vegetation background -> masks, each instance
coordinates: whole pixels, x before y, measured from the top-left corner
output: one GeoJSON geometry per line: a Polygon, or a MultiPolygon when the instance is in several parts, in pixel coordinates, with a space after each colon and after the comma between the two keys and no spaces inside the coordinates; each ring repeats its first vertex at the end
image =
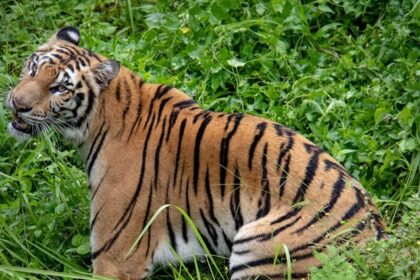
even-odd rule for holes
{"type": "MultiPolygon", "coordinates": [[[[310,273],[312,279],[420,279],[419,264],[420,240],[420,185],[419,181],[420,147],[420,47],[420,3],[414,0],[319,0],[315,1],[281,0],[191,0],[177,1],[161,0],[151,1],[129,0],[43,0],[2,0],[0,8],[0,155],[0,279],[50,279],[65,278],[90,279],[88,196],[83,166],[75,151],[55,134],[19,144],[8,135],[6,128],[11,116],[4,103],[8,92],[15,84],[26,57],[62,26],[71,25],[79,27],[82,35],[81,45],[118,60],[148,81],[171,84],[187,92],[205,108],[230,112],[246,112],[267,117],[299,131],[338,159],[372,194],[389,226],[389,240],[369,243],[366,248],[330,249],[329,254],[319,254],[325,266],[310,273]]],[[[153,275],[153,279],[228,279],[226,260],[215,256],[217,266],[208,261],[160,269],[153,275]]]]}

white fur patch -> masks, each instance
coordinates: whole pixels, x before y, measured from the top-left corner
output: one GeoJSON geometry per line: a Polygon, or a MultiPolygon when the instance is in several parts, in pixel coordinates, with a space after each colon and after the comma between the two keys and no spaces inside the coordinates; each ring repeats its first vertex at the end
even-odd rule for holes
{"type": "Polygon", "coordinates": [[[180,233],[175,233],[175,238],[177,246],[177,252],[178,256],[174,256],[173,252],[170,247],[170,243],[169,240],[161,240],[159,244],[156,249],[153,261],[153,264],[166,264],[170,263],[177,264],[180,258],[185,261],[193,259],[194,255],[200,258],[200,256],[204,256],[205,252],[199,243],[196,238],[193,238],[194,234],[189,229],[188,234],[189,238],[189,242],[185,243],[180,233]]]}

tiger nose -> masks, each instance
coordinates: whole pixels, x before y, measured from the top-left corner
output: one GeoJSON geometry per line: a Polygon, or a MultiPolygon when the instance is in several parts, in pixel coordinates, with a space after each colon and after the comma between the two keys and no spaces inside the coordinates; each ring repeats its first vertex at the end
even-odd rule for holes
{"type": "Polygon", "coordinates": [[[19,100],[13,99],[12,98],[12,103],[15,110],[19,113],[23,113],[28,112],[32,110],[32,107],[30,107],[21,103],[19,100]]]}

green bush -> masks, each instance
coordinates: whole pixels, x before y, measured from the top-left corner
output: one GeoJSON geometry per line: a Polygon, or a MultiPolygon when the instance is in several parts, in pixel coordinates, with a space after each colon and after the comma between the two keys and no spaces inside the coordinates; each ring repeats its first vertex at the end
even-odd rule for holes
{"type": "MultiPolygon", "coordinates": [[[[29,279],[32,272],[48,271],[45,278],[52,279],[55,271],[65,272],[67,277],[90,270],[88,247],[88,194],[82,164],[76,153],[55,134],[19,144],[7,134],[6,128],[11,116],[3,104],[8,92],[16,82],[25,58],[57,30],[66,25],[79,26],[82,34],[82,46],[114,58],[149,81],[171,84],[183,90],[208,109],[230,112],[246,112],[267,117],[297,130],[332,154],[370,191],[389,225],[389,240],[371,243],[364,249],[356,248],[338,252],[333,250],[330,257],[320,254],[325,266],[313,272],[313,279],[335,279],[336,273],[352,279],[417,279],[418,273],[419,186],[420,140],[420,71],[419,56],[420,6],[418,1],[330,0],[308,1],[286,0],[216,0],[153,1],[127,0],[67,0],[21,1],[3,0],[0,7],[0,22],[3,27],[0,40],[0,279],[29,279]]],[[[192,266],[160,270],[155,277],[185,279],[215,279],[212,266],[195,262],[192,266]]],[[[222,259],[220,265],[226,272],[226,265],[222,259]]]]}

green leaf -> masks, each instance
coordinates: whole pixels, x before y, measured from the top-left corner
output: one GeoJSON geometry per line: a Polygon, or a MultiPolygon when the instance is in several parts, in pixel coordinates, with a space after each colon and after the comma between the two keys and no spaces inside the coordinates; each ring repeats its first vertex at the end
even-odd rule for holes
{"type": "Polygon", "coordinates": [[[245,63],[241,61],[236,59],[237,58],[234,58],[227,60],[227,63],[231,66],[236,68],[238,67],[242,67],[246,64],[245,63]]]}
{"type": "Polygon", "coordinates": [[[328,5],[324,4],[320,4],[317,8],[322,12],[327,13],[331,13],[331,14],[335,13],[333,11],[328,5]]]}
{"type": "Polygon", "coordinates": [[[410,107],[411,107],[410,104],[407,104],[400,112],[398,115],[398,119],[401,123],[403,125],[408,125],[413,119],[412,120],[412,115],[410,107]]]}
{"type": "Polygon", "coordinates": [[[74,236],[73,237],[71,241],[72,246],[77,247],[78,247],[85,243],[87,238],[85,236],[78,234],[74,236]]]}
{"type": "Polygon", "coordinates": [[[419,150],[420,148],[418,141],[414,138],[403,139],[399,144],[399,147],[400,149],[403,153],[416,150],[419,150]]]}
{"type": "Polygon", "coordinates": [[[211,7],[211,11],[214,17],[215,17],[219,20],[223,20],[229,18],[229,14],[228,14],[226,9],[220,5],[219,5],[215,3],[211,7]]]}
{"type": "Polygon", "coordinates": [[[262,3],[258,3],[256,6],[256,10],[257,14],[261,16],[262,15],[265,13],[266,9],[265,5],[262,3]]]}
{"type": "Polygon", "coordinates": [[[382,121],[383,121],[385,117],[389,111],[389,109],[384,107],[380,107],[376,109],[374,114],[375,124],[377,124],[382,121]]]}
{"type": "Polygon", "coordinates": [[[77,247],[76,250],[77,254],[81,255],[85,255],[90,253],[90,245],[88,241],[87,243],[85,243],[77,247]]]}
{"type": "Polygon", "coordinates": [[[56,214],[60,214],[64,212],[66,208],[66,205],[64,203],[57,205],[55,208],[55,212],[56,214]]]}

